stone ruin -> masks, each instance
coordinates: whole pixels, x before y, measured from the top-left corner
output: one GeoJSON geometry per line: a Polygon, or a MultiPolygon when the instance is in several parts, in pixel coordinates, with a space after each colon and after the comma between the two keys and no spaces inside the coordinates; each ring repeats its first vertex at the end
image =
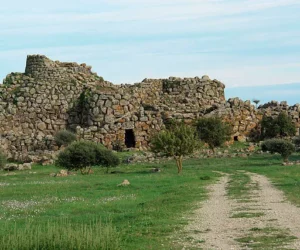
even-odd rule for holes
{"type": "Polygon", "coordinates": [[[91,71],[91,67],[85,64],[67,63],[53,61],[42,55],[29,55],[27,59],[25,73],[12,73],[8,75],[0,86],[0,145],[8,153],[10,158],[22,161],[27,161],[30,155],[38,155],[59,150],[54,141],[54,136],[59,130],[69,129],[75,132],[79,139],[92,140],[103,144],[109,148],[124,147],[145,150],[148,146],[151,135],[164,128],[166,123],[171,119],[175,119],[190,123],[199,117],[216,115],[231,123],[234,131],[233,140],[245,140],[257,127],[263,115],[276,116],[279,112],[284,111],[290,115],[298,128],[300,127],[300,122],[299,118],[300,108],[299,104],[290,107],[284,102],[280,103],[272,102],[261,106],[257,109],[248,101],[243,101],[237,98],[226,100],[224,93],[225,85],[217,80],[212,80],[207,76],[191,78],[145,79],[141,82],[131,85],[114,85],[91,71]]]}

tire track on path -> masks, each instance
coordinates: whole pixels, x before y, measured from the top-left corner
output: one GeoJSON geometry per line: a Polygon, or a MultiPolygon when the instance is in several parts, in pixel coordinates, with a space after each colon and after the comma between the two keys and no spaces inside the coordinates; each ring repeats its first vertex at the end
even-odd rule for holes
{"type": "Polygon", "coordinates": [[[201,207],[195,211],[190,219],[190,224],[183,230],[191,241],[184,244],[183,249],[209,249],[218,250],[261,249],[300,249],[300,209],[287,201],[282,191],[276,189],[266,177],[258,174],[242,172],[244,174],[250,176],[252,181],[249,184],[250,190],[248,200],[242,199],[234,199],[228,196],[227,190],[230,184],[230,176],[226,173],[220,178],[219,182],[209,187],[209,199],[201,203],[201,207]],[[255,241],[258,239],[268,240],[272,242],[265,243],[269,248],[260,248],[263,243],[255,241]],[[299,238],[294,240],[292,236],[299,238]],[[242,239],[240,243],[236,239],[242,239]],[[249,242],[244,241],[249,238],[249,242]],[[276,237],[279,237],[278,243],[276,237]]]}

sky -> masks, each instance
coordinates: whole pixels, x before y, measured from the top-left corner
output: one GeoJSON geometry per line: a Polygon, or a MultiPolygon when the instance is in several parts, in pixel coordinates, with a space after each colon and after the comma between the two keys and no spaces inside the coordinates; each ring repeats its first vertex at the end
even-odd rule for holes
{"type": "Polygon", "coordinates": [[[260,101],[258,105],[266,103],[272,101],[282,102],[283,101],[287,101],[289,105],[293,105],[300,102],[300,83],[296,83],[292,84],[287,84],[265,85],[252,87],[252,86],[233,87],[225,88],[225,95],[227,99],[237,97],[243,100],[250,100],[254,105],[253,100],[255,99],[260,101]]]}
{"type": "Polygon", "coordinates": [[[300,93],[300,0],[77,0],[51,1],[29,0],[12,0],[1,3],[0,14],[0,82],[9,72],[24,72],[27,54],[43,54],[53,60],[81,62],[93,66],[93,71],[116,84],[140,82],[143,78],[165,78],[170,76],[189,77],[208,75],[213,79],[217,79],[226,84],[226,97],[241,96],[246,99],[259,98],[263,100],[288,100],[290,105],[298,102],[295,93],[300,93]]]}

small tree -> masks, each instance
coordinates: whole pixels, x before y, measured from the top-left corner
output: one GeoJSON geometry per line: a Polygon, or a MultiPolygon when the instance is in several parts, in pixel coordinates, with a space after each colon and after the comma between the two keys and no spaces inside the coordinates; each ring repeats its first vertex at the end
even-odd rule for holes
{"type": "Polygon", "coordinates": [[[117,156],[103,146],[89,141],[78,141],[74,142],[61,152],[60,152],[56,161],[56,165],[65,168],[69,170],[76,170],[74,171],[80,170],[82,174],[88,174],[92,166],[96,166],[113,167],[119,165],[119,160],[117,156]]]}
{"type": "Polygon", "coordinates": [[[224,122],[218,117],[211,117],[207,118],[200,118],[196,123],[197,131],[200,139],[209,145],[210,148],[214,151],[215,147],[218,147],[224,144],[224,142],[230,140],[231,132],[232,130],[230,125],[224,122]]]}
{"type": "Polygon", "coordinates": [[[255,103],[257,109],[258,104],[260,101],[261,100],[255,99],[251,100],[255,103]]]}
{"type": "Polygon", "coordinates": [[[292,120],[285,112],[282,112],[278,115],[277,119],[277,123],[279,128],[279,133],[280,137],[293,136],[296,134],[296,129],[295,125],[292,120]]]}
{"type": "Polygon", "coordinates": [[[3,169],[5,167],[6,161],[6,155],[5,157],[4,153],[1,152],[1,149],[0,151],[0,169],[3,169]]]}
{"type": "Polygon", "coordinates": [[[295,150],[295,146],[290,142],[286,140],[280,139],[269,139],[271,140],[267,140],[262,143],[261,147],[264,152],[268,151],[273,154],[274,153],[279,153],[282,157],[285,162],[289,161],[288,160],[288,158],[295,150]]]}
{"type": "Polygon", "coordinates": [[[76,140],[76,135],[70,131],[66,130],[63,130],[59,131],[55,134],[54,139],[56,143],[59,147],[62,146],[66,146],[70,144],[74,141],[76,140]]]}
{"type": "Polygon", "coordinates": [[[289,136],[293,136],[296,134],[296,130],[295,125],[292,121],[292,120],[286,113],[282,112],[278,115],[278,117],[273,118],[271,117],[263,116],[261,123],[261,135],[263,139],[268,138],[280,137],[283,138],[289,136]]]}
{"type": "Polygon", "coordinates": [[[264,115],[261,121],[261,138],[263,139],[268,138],[272,138],[277,137],[275,136],[279,133],[279,129],[278,126],[274,123],[274,119],[272,117],[268,117],[264,115]]]}
{"type": "Polygon", "coordinates": [[[182,167],[183,157],[191,154],[199,147],[199,143],[196,131],[193,127],[181,123],[172,126],[171,128],[162,131],[157,134],[152,138],[151,143],[151,150],[156,153],[161,153],[167,156],[175,158],[178,170],[178,174],[182,172],[182,167]]]}

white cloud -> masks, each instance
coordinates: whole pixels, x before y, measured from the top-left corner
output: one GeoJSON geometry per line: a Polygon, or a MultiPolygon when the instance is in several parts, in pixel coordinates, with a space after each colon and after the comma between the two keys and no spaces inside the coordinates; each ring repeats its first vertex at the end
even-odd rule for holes
{"type": "MultiPolygon", "coordinates": [[[[189,76],[208,74],[223,81],[229,86],[272,84],[291,82],[299,82],[300,77],[299,66],[299,50],[280,54],[274,53],[276,48],[284,50],[284,46],[297,46],[300,41],[300,33],[287,24],[298,24],[300,20],[297,10],[300,6],[300,0],[104,0],[92,0],[62,1],[54,0],[50,2],[34,0],[22,1],[12,0],[2,4],[0,12],[0,37],[5,40],[0,43],[0,61],[5,62],[10,61],[10,71],[14,71],[14,64],[18,61],[18,65],[23,65],[27,54],[45,54],[55,60],[86,62],[92,65],[96,71],[115,82],[140,80],[144,77],[166,77],[170,75],[189,76]],[[74,46],[75,42],[70,38],[69,44],[64,46],[60,44],[59,37],[67,36],[77,34],[76,38],[86,45],[74,46]],[[249,54],[256,49],[255,44],[259,44],[262,54],[249,54]],[[48,37],[58,38],[57,43],[46,43],[48,37]],[[285,7],[295,6],[295,11],[285,11],[285,7]],[[274,55],[265,54],[264,50],[273,49],[274,55]],[[109,41],[100,42],[102,38],[110,37],[109,41]],[[31,48],[27,45],[37,40],[41,43],[36,42],[31,48]],[[94,45],[92,35],[98,39],[94,45]],[[122,42],[122,38],[129,38],[127,42],[122,42]],[[27,47],[21,43],[26,40],[27,47]],[[281,27],[284,22],[285,27],[281,27]]],[[[0,69],[9,69],[6,62],[0,69]]]]}
{"type": "MultiPolygon", "coordinates": [[[[188,0],[181,0],[175,1],[166,0],[162,3],[161,1],[120,0],[116,1],[107,1],[108,3],[112,3],[120,7],[112,10],[107,9],[101,10],[101,1],[99,1],[98,8],[94,8],[88,9],[84,12],[71,12],[66,9],[60,13],[58,12],[45,14],[43,11],[41,14],[35,13],[22,14],[18,13],[2,12],[0,18],[0,24],[5,24],[14,23],[15,21],[25,23],[38,21],[40,23],[50,22],[51,23],[65,22],[90,21],[112,22],[131,21],[147,21],[188,20],[197,18],[229,16],[229,15],[246,13],[263,10],[271,8],[292,5],[300,5],[299,0],[254,0],[226,1],[196,0],[198,1],[188,0]]],[[[55,5],[56,1],[52,1],[52,5],[55,5]]],[[[23,3],[28,5],[28,1],[23,3]]]]}

